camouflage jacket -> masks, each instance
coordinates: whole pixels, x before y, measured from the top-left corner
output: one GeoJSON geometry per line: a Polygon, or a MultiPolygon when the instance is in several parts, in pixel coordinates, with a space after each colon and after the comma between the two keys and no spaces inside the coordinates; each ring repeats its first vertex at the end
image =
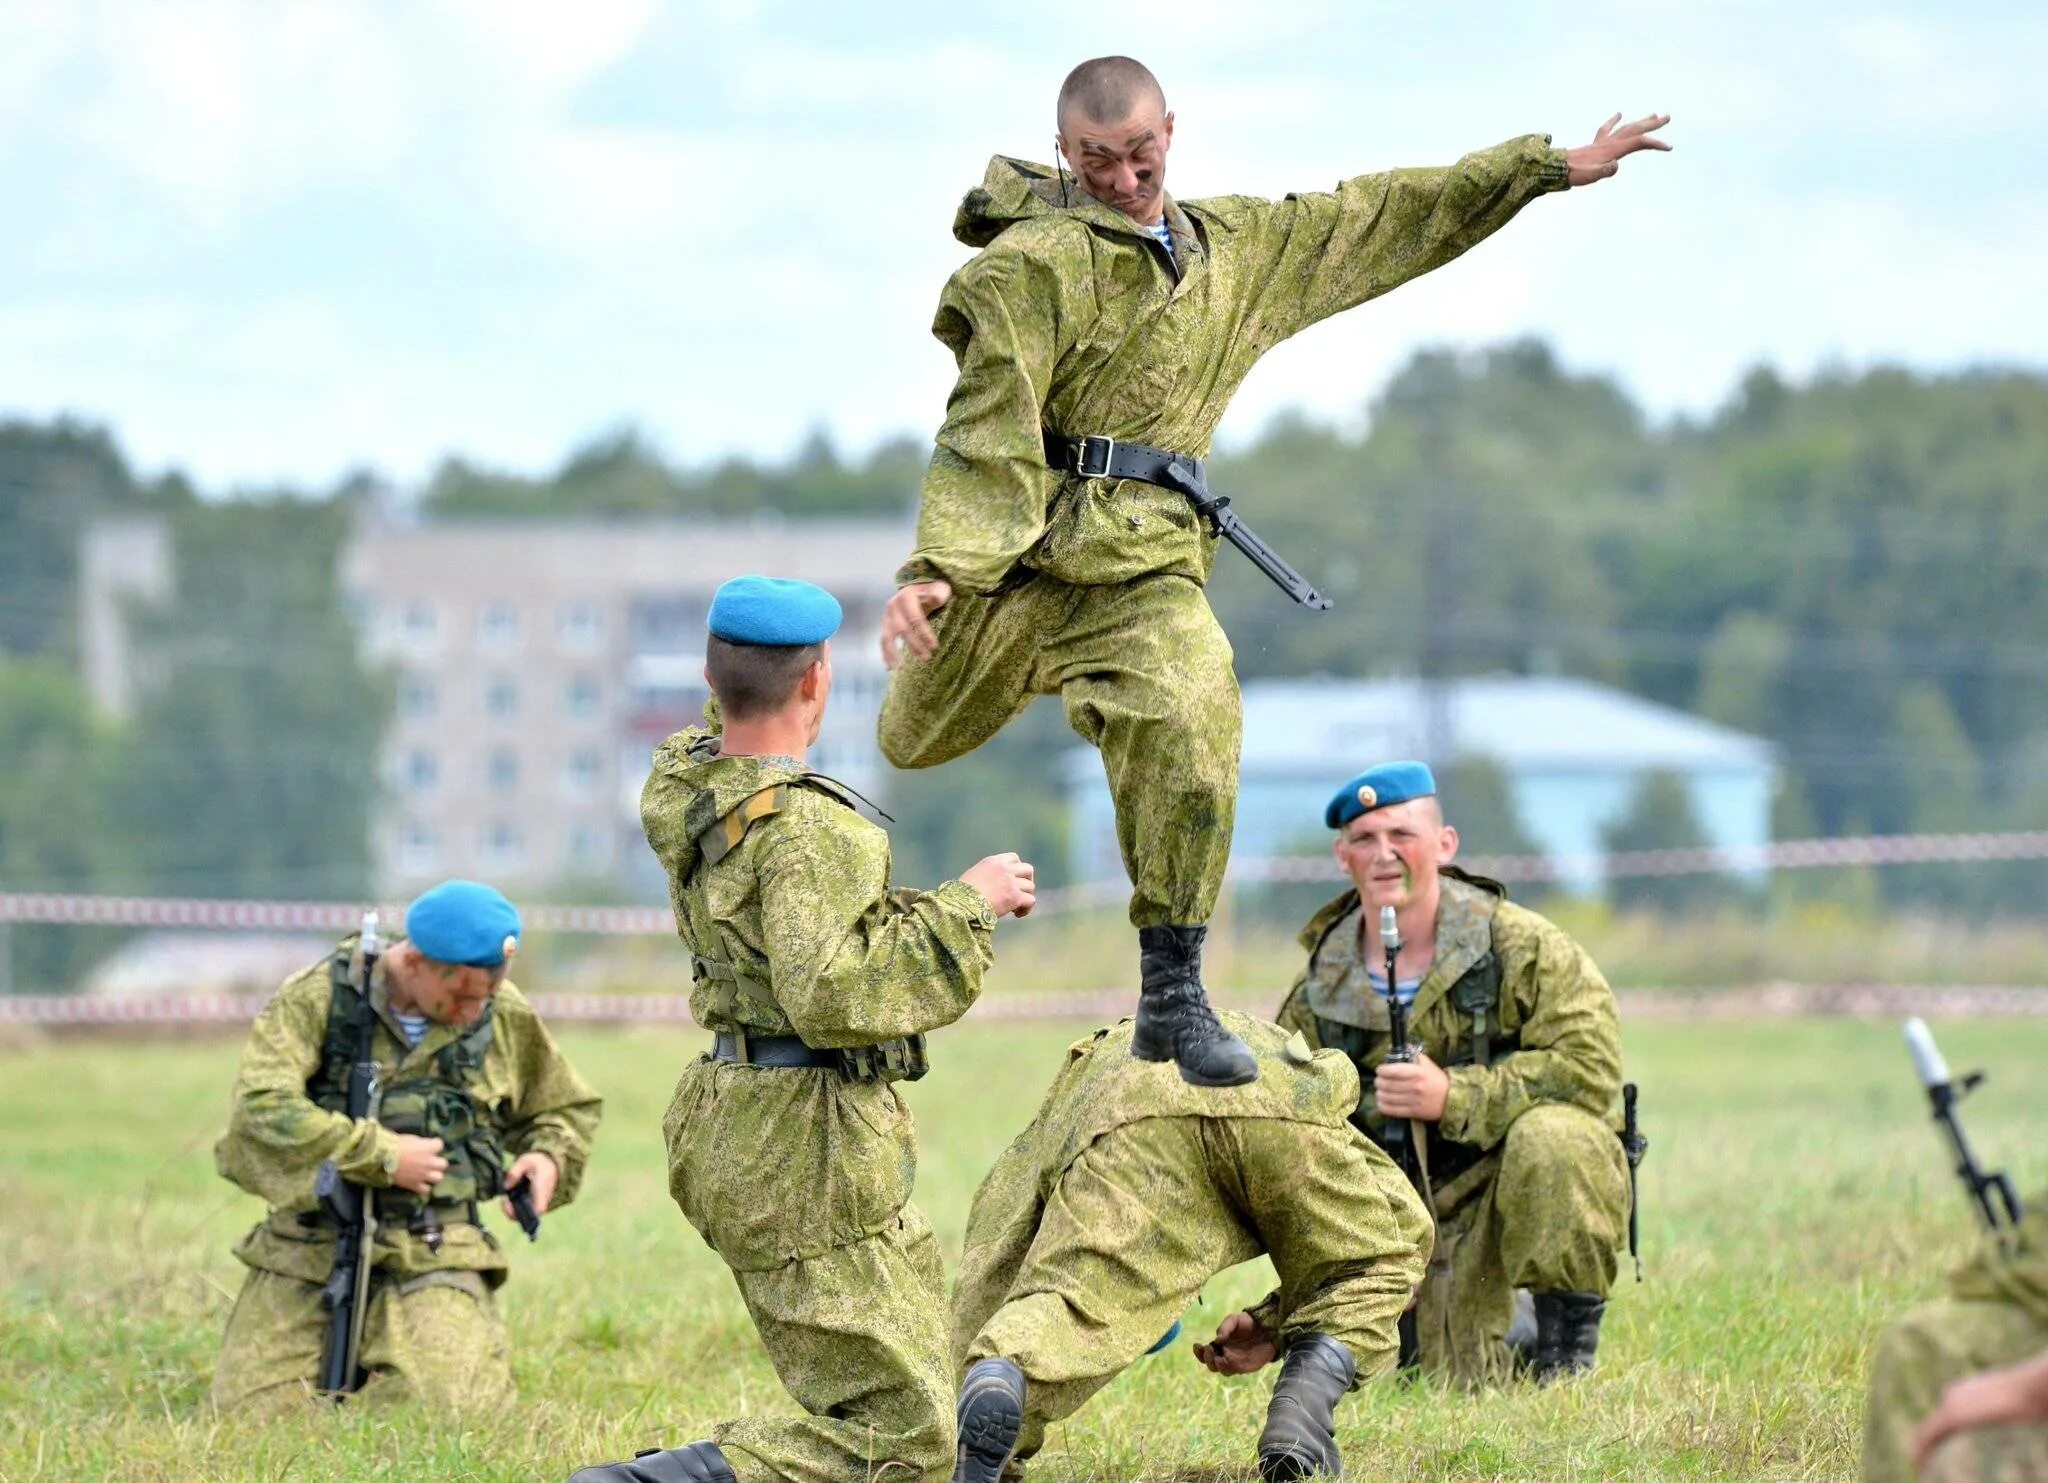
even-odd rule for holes
{"type": "Polygon", "coordinates": [[[998,156],[958,210],[953,234],[981,252],[951,277],[943,292],[932,332],[954,353],[960,371],[924,482],[915,549],[899,582],[945,577],[962,590],[995,590],[1020,564],[1067,582],[1105,585],[1160,571],[1206,580],[1216,547],[1181,494],[1146,483],[1064,476],[1047,468],[1040,429],[1071,435],[1104,435],[1204,457],[1232,395],[1263,352],[1321,319],[1367,301],[1452,260],[1507,223],[1531,198],[1567,187],[1565,156],[1532,134],[1466,156],[1450,167],[1397,170],[1357,177],[1326,193],[1293,194],[1278,202],[1238,196],[1166,204],[1173,258],[1144,227],[1060,181],[1049,167],[998,156]]]}
{"type": "MultiPolygon", "coordinates": [[[[1538,1102],[1564,1102],[1618,1122],[1621,1059],[1617,1008],[1612,991],[1587,954],[1561,930],[1538,914],[1508,902],[1498,886],[1448,871],[1442,881],[1433,964],[1416,991],[1409,1017],[1411,1039],[1448,1072],[1450,1087],[1439,1135],[1482,1150],[1498,1145],[1517,1116],[1538,1102]],[[1498,1003],[1490,1015],[1491,1065],[1472,1064],[1475,1037],[1470,1009],[1461,1008],[1452,990],[1471,974],[1490,976],[1498,969],[1498,1003]]],[[[1355,890],[1346,892],[1317,913],[1299,938],[1310,959],[1278,1012],[1281,1025],[1300,1030],[1314,1046],[1338,1045],[1351,1055],[1369,1092],[1370,1071],[1386,1059],[1391,1032],[1385,999],[1369,985],[1359,951],[1360,902],[1355,890]]],[[[1382,1121],[1367,1095],[1361,1105],[1362,1123],[1376,1135],[1382,1121]]]]}
{"type": "MultiPolygon", "coordinates": [[[[214,1149],[220,1175],[270,1204],[270,1214],[238,1245],[236,1254],[250,1266],[313,1282],[324,1282],[332,1267],[333,1227],[300,1219],[317,1210],[312,1184],[320,1163],[331,1158],[346,1179],[373,1188],[390,1188],[398,1154],[397,1135],[375,1121],[323,1110],[307,1096],[307,1084],[319,1068],[334,988],[327,958],[288,979],[259,1014],[243,1051],[227,1128],[214,1149]]],[[[602,1112],[602,1100],[571,1066],[521,992],[508,979],[492,1002],[493,1035],[480,1072],[470,1089],[482,1116],[492,1119],[511,1157],[531,1151],[547,1153],[560,1170],[553,1209],[575,1198],[602,1112]]],[[[401,1278],[437,1270],[476,1270],[500,1278],[507,1264],[497,1242],[478,1225],[448,1223],[439,1252],[402,1227],[379,1227],[375,1264],[401,1278]]],[[[432,1023],[417,1045],[408,1044],[391,1012],[381,964],[372,984],[371,1002],[378,1019],[372,1054],[387,1075],[422,1065],[464,1032],[460,1028],[432,1023]]]]}
{"type": "Polygon", "coordinates": [[[2025,1214],[2016,1240],[2007,1248],[1987,1238],[1952,1277],[1951,1287],[1958,1299],[2015,1305],[2041,1324],[2048,1325],[2048,1189],[2041,1190],[2024,1206],[2025,1214]]]}

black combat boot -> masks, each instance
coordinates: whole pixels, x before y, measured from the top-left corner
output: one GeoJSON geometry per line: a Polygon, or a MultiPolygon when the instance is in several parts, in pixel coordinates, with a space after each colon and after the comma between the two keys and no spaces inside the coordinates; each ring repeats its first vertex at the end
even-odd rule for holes
{"type": "Polygon", "coordinates": [[[1192,1085],[1215,1087],[1243,1085],[1258,1079],[1257,1062],[1245,1044],[1221,1025],[1209,1005],[1200,975],[1200,961],[1206,926],[1158,926],[1140,928],[1141,990],[1132,1044],[1133,1056],[1148,1061],[1176,1061],[1182,1079],[1192,1085]]]}
{"type": "Polygon", "coordinates": [[[956,1412],[958,1439],[956,1467],[952,1483],[997,1483],[1017,1444],[1021,1430],[1026,1380],[1019,1367],[1007,1359],[991,1358],[977,1362],[969,1369],[960,1389],[956,1412]]]}
{"type": "Polygon", "coordinates": [[[1282,1483],[1315,1475],[1342,1476],[1341,1458],[1334,1437],[1334,1405],[1350,1388],[1355,1375],[1354,1361],[1345,1346],[1326,1335],[1311,1334],[1290,1343],[1269,1404],[1266,1423],[1258,1442],[1259,1473],[1265,1483],[1282,1483]]]}
{"type": "Polygon", "coordinates": [[[1592,1293],[1568,1292],[1534,1292],[1533,1299],[1537,1337],[1530,1355],[1530,1372],[1539,1384],[1588,1370],[1593,1367],[1606,1300],[1592,1293]]]}
{"type": "Polygon", "coordinates": [[[736,1483],[736,1477],[722,1451],[714,1442],[702,1441],[677,1449],[648,1449],[637,1454],[633,1460],[581,1469],[571,1476],[569,1483],[736,1483]]]}

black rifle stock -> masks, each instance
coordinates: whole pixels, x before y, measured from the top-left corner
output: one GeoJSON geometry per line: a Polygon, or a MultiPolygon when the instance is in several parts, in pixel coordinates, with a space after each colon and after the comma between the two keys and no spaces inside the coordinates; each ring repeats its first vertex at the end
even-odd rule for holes
{"type": "Polygon", "coordinates": [[[1976,1159],[1956,1111],[1961,1099],[1985,1080],[1984,1072],[1972,1072],[1955,1081],[1924,1020],[1914,1016],[1903,1023],[1903,1034],[1930,1101],[1933,1120],[1942,1127],[1956,1161],[1956,1171],[1987,1232],[2003,1243],[2016,1233],[2022,1213],[2012,1182],[2004,1171],[1986,1172],[1976,1159]]]}
{"type": "MultiPolygon", "coordinates": [[[[1398,960],[1402,945],[1394,906],[1380,908],[1380,936],[1384,952],[1390,1036],[1387,1064],[1409,1064],[1418,1059],[1420,1052],[1409,1037],[1408,1008],[1399,995],[1397,974],[1398,960]]],[[[1415,1127],[1409,1119],[1389,1117],[1383,1120],[1382,1143],[1386,1151],[1427,1204],[1430,1192],[1415,1127]]],[[[1419,1337],[1416,1309],[1411,1305],[1402,1313],[1398,1327],[1399,1344],[1398,1367],[1405,1370],[1419,1365],[1419,1337]]]]}
{"type": "Polygon", "coordinates": [[[541,1217],[534,1204],[529,1180],[524,1177],[508,1187],[505,1192],[518,1223],[531,1242],[537,1241],[541,1223],[541,1217]]]}
{"type": "Polygon", "coordinates": [[[1190,501],[1199,516],[1208,521],[1215,533],[1243,553],[1296,603],[1316,611],[1329,610],[1333,604],[1239,518],[1229,507],[1229,497],[1210,494],[1205,481],[1179,462],[1167,464],[1160,476],[1190,501]]]}
{"type": "Polygon", "coordinates": [[[1623,1085],[1624,1121],[1622,1144],[1628,1168],[1629,1188],[1628,1243],[1639,1284],[1644,1279],[1638,1241],[1638,1169],[1648,1149],[1649,1141],[1640,1131],[1637,1118],[1638,1086],[1632,1082],[1623,1085]]]}
{"type": "MultiPolygon", "coordinates": [[[[367,1313],[376,1226],[375,1192],[344,1180],[332,1160],[323,1162],[316,1173],[315,1192],[322,1208],[337,1225],[334,1265],[321,1297],[330,1319],[320,1369],[320,1391],[336,1401],[361,1387],[359,1355],[367,1313]]],[[[379,1069],[373,1057],[375,1015],[368,1010],[375,966],[381,951],[376,912],[365,913],[361,936],[361,972],[357,990],[364,1002],[355,1057],[349,1078],[346,1115],[358,1120],[375,1116],[381,1090],[379,1069]]]]}

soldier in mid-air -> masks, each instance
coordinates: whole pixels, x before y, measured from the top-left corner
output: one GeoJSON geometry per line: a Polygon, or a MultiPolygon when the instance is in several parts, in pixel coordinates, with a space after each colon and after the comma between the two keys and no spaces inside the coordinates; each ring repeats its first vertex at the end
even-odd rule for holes
{"type": "Polygon", "coordinates": [[[1347,1121],[1358,1101],[1358,1078],[1348,1059],[1246,1015],[1222,1017],[1260,1061],[1258,1084],[1228,1093],[1190,1088],[1164,1067],[1131,1058],[1129,1020],[1075,1044],[1035,1118],[989,1172],[973,1201],[953,1307],[955,1363],[962,1370],[956,1483],[991,1483],[1039,1450],[1048,1424],[1069,1416],[1142,1353],[1170,1342],[1182,1311],[1216,1272],[1269,1253],[1281,1284],[1253,1319],[1196,1351],[1218,1373],[1245,1373],[1285,1356],[1258,1447],[1261,1476],[1281,1480],[1339,1471],[1333,1411],[1342,1394],[1395,1365],[1397,1321],[1420,1280],[1432,1237],[1423,1204],[1388,1158],[1347,1121]]]}
{"type": "Polygon", "coordinates": [[[912,1117],[893,1082],[924,1073],[924,1032],[955,1022],[979,995],[998,917],[1028,912],[1035,898],[1034,869],[1014,854],[992,855],[934,890],[891,889],[888,837],[860,815],[841,786],[806,767],[831,691],[830,639],[842,619],[838,602],[810,583],[741,576],[721,586],[710,608],[706,672],[719,719],[661,744],[641,800],[646,837],[667,872],[678,931],[694,962],[693,1017],[716,1034],[712,1051],[683,1070],[664,1122],[672,1194],[685,1215],[731,1269],[777,1375],[808,1416],[744,1418],[719,1425],[712,1439],[578,1472],[583,1483],[815,1483],[940,1473],[954,1458],[953,1388],[947,1371],[942,1261],[930,1225],[910,1200],[917,1155],[912,1117]]]}
{"type": "Polygon", "coordinates": [[[1071,726],[1103,754],[1140,942],[1141,986],[1133,1054],[1177,1063],[1187,1081],[1206,1086],[1239,1085],[1256,1075],[1257,1061],[1211,1014],[1201,976],[1202,945],[1229,853],[1242,721],[1230,647],[1203,595],[1217,543],[1186,495],[1234,391],[1262,354],[1284,338],[1449,262],[1506,224],[1535,196],[1606,179],[1630,153],[1669,147],[1653,136],[1665,117],[1602,126],[1591,143],[1565,151],[1532,134],[1468,155],[1450,167],[1379,172],[1276,202],[1239,196],[1177,202],[1164,189],[1174,118],[1152,73],[1126,56],[1084,62],[1064,82],[1057,105],[1057,149],[1073,173],[998,155],[956,214],[954,236],[980,252],[945,285],[933,331],[958,360],[958,377],[924,482],[916,542],[882,624],[884,661],[896,669],[878,727],[882,752],[900,768],[935,766],[981,746],[1038,694],[1059,694],[1071,726]]]}
{"type": "Polygon", "coordinates": [[[566,1204],[580,1184],[603,1103],[560,1053],[536,1013],[505,975],[522,930],[516,909],[499,892],[478,883],[451,880],[425,893],[406,910],[406,932],[385,950],[363,997],[355,936],[285,983],[259,1014],[243,1052],[227,1130],[215,1148],[221,1175],[268,1202],[271,1211],[235,1249],[250,1271],[232,1312],[213,1382],[213,1400],[224,1409],[306,1397],[316,1385],[330,1320],[321,1295],[334,1263],[337,1228],[315,1198],[315,1174],[324,1160],[374,1196],[377,1220],[367,1324],[359,1352],[366,1398],[411,1397],[444,1407],[500,1405],[513,1396],[507,1338],[492,1295],[507,1275],[507,1259],[480,1221],[480,1207],[523,1180],[538,1214],[566,1204]],[[346,1114],[346,1086],[366,1015],[384,1089],[375,1116],[352,1121],[346,1114]]]}
{"type": "Polygon", "coordinates": [[[1501,885],[1456,868],[1457,831],[1446,824],[1430,769],[1416,761],[1376,766],[1344,784],[1326,806],[1325,825],[1337,831],[1335,854],[1354,885],[1315,915],[1301,936],[1310,959],[1279,1012],[1279,1023],[1352,1058],[1367,1089],[1356,1111],[1360,1127],[1382,1142],[1391,1119],[1419,1134],[1438,1238],[1414,1324],[1420,1366],[1471,1384],[1505,1377],[1518,1362],[1545,1380],[1591,1367],[1629,1216],[1631,1183],[1620,1137],[1621,1050],[1614,994],[1585,951],[1548,919],[1507,901],[1501,885]],[[1391,1019],[1377,924],[1385,906],[1394,907],[1402,944],[1391,992],[1402,996],[1419,1056],[1406,1064],[1390,1064],[1391,1019]],[[1520,1290],[1531,1294],[1534,1330],[1512,1349],[1506,1342],[1520,1290]]]}

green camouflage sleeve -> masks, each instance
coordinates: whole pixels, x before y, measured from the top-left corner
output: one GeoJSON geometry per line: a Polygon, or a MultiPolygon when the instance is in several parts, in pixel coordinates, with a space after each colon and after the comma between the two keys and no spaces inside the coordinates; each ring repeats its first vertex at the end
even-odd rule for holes
{"type": "Polygon", "coordinates": [[[1503,966],[1503,993],[1512,995],[1521,1010],[1520,1049],[1489,1065],[1448,1068],[1450,1087],[1441,1126],[1445,1136],[1485,1148],[1499,1143],[1514,1120],[1538,1102],[1564,1102],[1603,1118],[1611,1116],[1620,1096],[1621,1062],[1617,1008],[1611,988],[1585,951],[1559,928],[1525,911],[1516,922],[1496,918],[1496,944],[1503,966]]]}
{"type": "Polygon", "coordinates": [[[1307,974],[1305,969],[1296,979],[1277,1012],[1275,1022],[1285,1030],[1301,1033],[1313,1051],[1325,1048],[1319,1038],[1317,1018],[1307,1005],[1304,991],[1307,981],[1307,974]]]}
{"type": "Polygon", "coordinates": [[[762,919],[775,999],[803,1041],[825,1049],[877,1044],[953,1023],[973,1004],[992,956],[993,913],[978,890],[954,880],[932,891],[889,890],[887,836],[838,803],[792,788],[790,825],[776,830],[758,865],[762,919]]]}
{"type": "Polygon", "coordinates": [[[1254,312],[1276,341],[1332,315],[1365,302],[1451,261],[1505,225],[1536,195],[1567,188],[1568,174],[1563,151],[1550,147],[1548,135],[1528,135],[1467,155],[1449,167],[1401,169],[1351,178],[1332,192],[1296,194],[1270,206],[1261,228],[1270,265],[1252,280],[1265,285],[1254,312]]]}
{"type": "Polygon", "coordinates": [[[944,290],[933,332],[955,352],[960,370],[925,476],[914,553],[898,576],[901,583],[942,576],[964,591],[992,590],[1040,537],[1060,478],[1045,464],[1042,440],[1042,411],[1062,342],[1059,282],[1051,267],[1017,252],[989,250],[958,270],[944,290]]]}
{"type": "Polygon", "coordinates": [[[348,1181],[387,1188],[397,1164],[398,1136],[369,1119],[355,1120],[319,1107],[304,1094],[307,1081],[318,1068],[332,990],[323,967],[288,982],[260,1012],[244,1048],[233,1093],[228,1130],[216,1148],[216,1164],[222,1176],[277,1208],[311,1208],[313,1178],[321,1162],[331,1159],[348,1181]]]}
{"type": "Polygon", "coordinates": [[[532,1151],[548,1154],[560,1173],[551,1205],[557,1209],[572,1200],[579,1189],[595,1132],[602,1116],[603,1100],[562,1054],[545,1025],[524,999],[508,1003],[500,992],[499,1023],[515,1065],[518,1100],[505,1125],[505,1139],[514,1156],[532,1151]]]}

